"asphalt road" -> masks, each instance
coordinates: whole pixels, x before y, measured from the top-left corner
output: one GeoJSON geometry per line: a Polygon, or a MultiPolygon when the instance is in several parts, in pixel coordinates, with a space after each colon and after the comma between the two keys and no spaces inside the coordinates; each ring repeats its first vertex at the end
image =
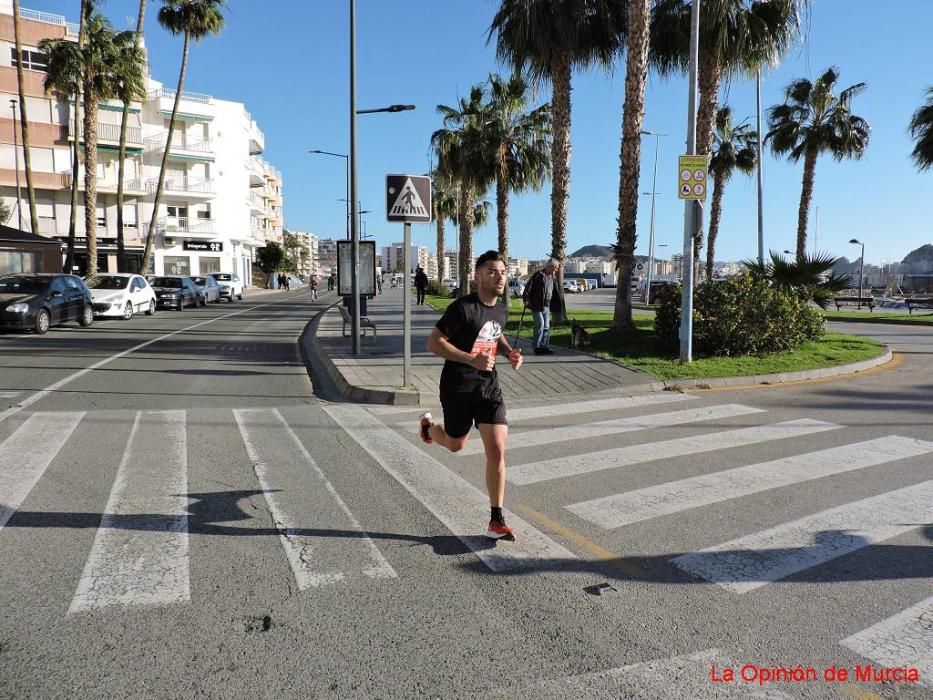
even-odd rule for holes
{"type": "Polygon", "coordinates": [[[456,456],[419,443],[411,427],[416,412],[332,403],[315,396],[295,341],[313,313],[334,298],[331,293],[315,305],[300,291],[265,295],[242,303],[50,331],[47,336],[0,335],[0,633],[0,697],[578,697],[691,698],[706,697],[927,698],[933,691],[930,626],[933,567],[933,431],[930,416],[932,334],[929,329],[853,324],[852,332],[881,333],[898,351],[897,365],[850,379],[774,387],[640,397],[581,397],[576,403],[514,407],[508,500],[519,541],[491,546],[477,536],[486,526],[481,456],[471,448],[456,456]],[[920,669],[921,684],[863,680],[758,683],[722,680],[725,670],[756,667],[853,668],[867,664],[920,669]]]}

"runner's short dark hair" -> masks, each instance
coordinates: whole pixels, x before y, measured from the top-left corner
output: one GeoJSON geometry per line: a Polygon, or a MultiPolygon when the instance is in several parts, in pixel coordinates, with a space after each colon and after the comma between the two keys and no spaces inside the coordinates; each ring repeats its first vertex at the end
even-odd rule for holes
{"type": "Polygon", "coordinates": [[[505,263],[507,267],[507,260],[496,250],[488,250],[477,258],[475,266],[475,269],[479,269],[484,264],[491,261],[496,262],[496,261],[505,263]]]}

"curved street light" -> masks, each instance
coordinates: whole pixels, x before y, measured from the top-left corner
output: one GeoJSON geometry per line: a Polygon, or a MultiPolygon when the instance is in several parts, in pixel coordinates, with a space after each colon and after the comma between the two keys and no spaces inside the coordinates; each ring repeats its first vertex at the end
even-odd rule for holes
{"type": "Polygon", "coordinates": [[[861,305],[863,286],[864,251],[864,244],[858,240],[853,238],[849,242],[850,244],[861,245],[859,280],[859,294],[858,309],[860,309],[861,305]]]}

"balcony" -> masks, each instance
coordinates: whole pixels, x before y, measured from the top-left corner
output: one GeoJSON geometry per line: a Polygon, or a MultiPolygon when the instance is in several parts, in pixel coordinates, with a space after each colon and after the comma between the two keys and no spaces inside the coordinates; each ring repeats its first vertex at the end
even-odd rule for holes
{"type": "Polygon", "coordinates": [[[157,230],[169,238],[178,237],[212,239],[216,237],[214,224],[216,220],[210,219],[192,219],[185,217],[163,217],[157,220],[157,230]]]}
{"type": "Polygon", "coordinates": [[[251,214],[258,215],[267,215],[267,209],[266,204],[263,198],[252,192],[250,192],[247,198],[250,208],[251,214]]]}
{"type": "Polygon", "coordinates": [[[256,188],[265,187],[265,181],[264,168],[261,159],[255,157],[251,157],[245,160],[249,176],[249,185],[256,188]]]}
{"type": "Polygon", "coordinates": [[[77,37],[79,33],[79,24],[67,22],[65,17],[60,15],[38,11],[21,7],[19,10],[19,16],[24,19],[65,27],[67,36],[77,37]]]}
{"type": "MultiPolygon", "coordinates": [[[[182,92],[177,118],[189,121],[213,121],[213,97],[206,94],[190,92],[182,92]]],[[[172,89],[163,88],[148,92],[148,102],[157,102],[157,107],[164,117],[170,116],[174,107],[176,91],[172,89]]]]}
{"type": "MultiPolygon", "coordinates": [[[[103,145],[110,145],[119,146],[120,132],[121,128],[119,124],[109,124],[97,122],[97,134],[98,144],[103,145]]],[[[144,144],[141,127],[135,126],[128,126],[126,144],[127,148],[139,150],[144,144]]],[[[73,120],[69,119],[69,140],[74,140],[74,127],[73,120]]]]}
{"type": "MultiPolygon", "coordinates": [[[[184,134],[180,134],[176,132],[173,136],[170,152],[170,157],[176,157],[191,160],[205,160],[214,161],[212,142],[208,139],[190,139],[184,134]]],[[[145,152],[157,154],[163,152],[165,145],[165,135],[157,135],[145,139],[145,152]]]]}
{"type": "MultiPolygon", "coordinates": [[[[124,191],[125,195],[140,196],[147,193],[147,188],[141,179],[137,178],[124,178],[124,191]]],[[[116,177],[108,178],[98,178],[96,181],[96,189],[98,193],[116,194],[118,189],[116,177]]],[[[72,176],[70,171],[66,171],[59,174],[61,178],[65,188],[71,188],[72,176]]],[[[79,189],[85,189],[85,181],[83,167],[79,171],[79,189]]]]}
{"type": "MultiPolygon", "coordinates": [[[[199,197],[210,198],[214,196],[214,184],[212,180],[200,178],[191,178],[186,176],[176,177],[167,176],[164,182],[163,193],[170,196],[199,197]]],[[[151,178],[147,184],[147,190],[151,193],[155,193],[158,185],[158,178],[151,178]]]]}

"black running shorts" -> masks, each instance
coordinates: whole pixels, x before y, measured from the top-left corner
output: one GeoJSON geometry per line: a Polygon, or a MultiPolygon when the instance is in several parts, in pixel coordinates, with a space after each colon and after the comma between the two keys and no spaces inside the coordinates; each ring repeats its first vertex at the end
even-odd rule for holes
{"type": "Polygon", "coordinates": [[[444,422],[444,431],[452,438],[459,438],[468,434],[473,425],[488,424],[497,424],[508,425],[504,401],[500,390],[497,386],[493,391],[486,393],[480,390],[472,392],[457,392],[441,393],[440,400],[443,408],[444,422]]]}

